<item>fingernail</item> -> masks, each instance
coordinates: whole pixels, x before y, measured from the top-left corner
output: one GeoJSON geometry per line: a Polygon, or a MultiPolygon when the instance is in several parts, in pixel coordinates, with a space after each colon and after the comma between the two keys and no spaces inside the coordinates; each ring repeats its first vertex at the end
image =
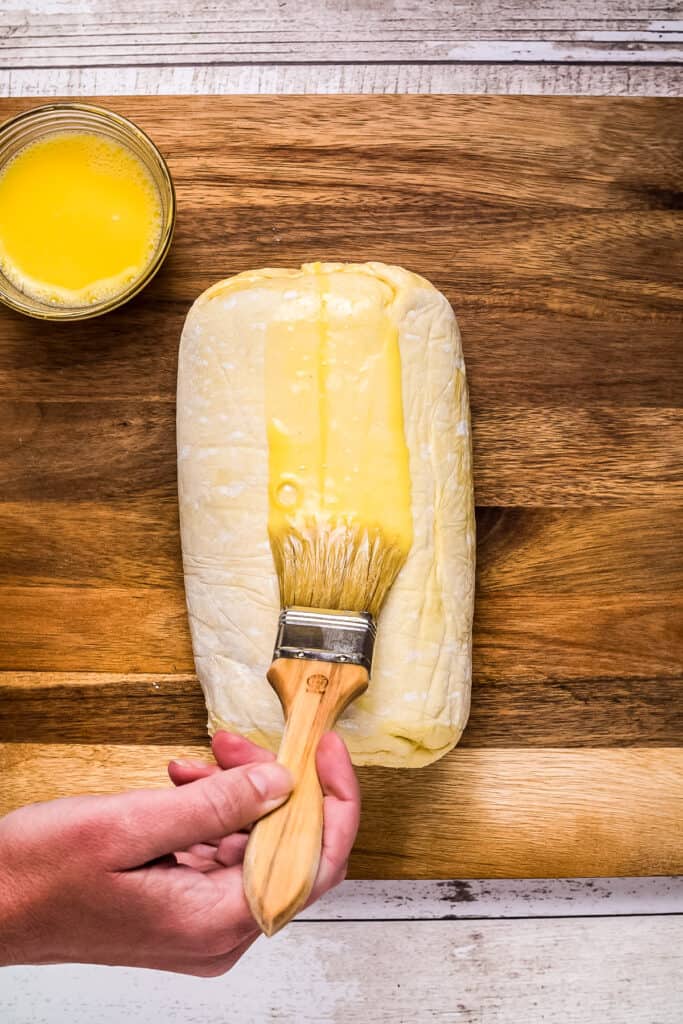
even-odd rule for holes
{"type": "Polygon", "coordinates": [[[207,762],[197,760],[185,759],[173,759],[170,763],[181,767],[195,769],[207,767],[207,762]]]}
{"type": "Polygon", "coordinates": [[[263,800],[286,797],[293,789],[293,780],[288,770],[282,765],[276,762],[251,765],[247,771],[247,776],[263,800]]]}

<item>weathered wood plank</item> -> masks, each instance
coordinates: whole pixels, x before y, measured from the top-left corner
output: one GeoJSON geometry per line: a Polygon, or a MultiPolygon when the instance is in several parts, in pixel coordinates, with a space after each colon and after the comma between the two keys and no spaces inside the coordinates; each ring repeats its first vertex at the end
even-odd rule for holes
{"type": "Polygon", "coordinates": [[[683,961],[683,918],[633,918],[578,920],[391,922],[296,923],[271,940],[261,939],[229,975],[209,981],[155,972],[80,966],[5,969],[0,1007],[13,1024],[70,1020],[74,1024],[118,1024],[123,1019],[145,1019],[151,1014],[172,1024],[202,1024],[216,1016],[216,1006],[236,1008],[222,1019],[257,1024],[286,1020],[304,1024],[339,1021],[349,1024],[426,1024],[437,1021],[452,1024],[536,1024],[553,1019],[572,1024],[599,1021],[603,1024],[680,1024],[679,982],[683,961]]]}
{"type": "Polygon", "coordinates": [[[683,71],[674,64],[683,32],[679,10],[654,3],[602,3],[599,12],[587,1],[570,4],[544,3],[542,12],[524,3],[432,3],[420,5],[395,2],[374,7],[364,3],[284,5],[271,0],[253,9],[251,4],[233,2],[222,7],[223,18],[194,7],[179,17],[177,6],[165,3],[98,3],[98,12],[74,8],[65,0],[15,0],[0,11],[0,50],[6,58],[0,71],[0,96],[210,93],[492,93],[678,96],[683,88],[683,71]]]}
{"type": "Polygon", "coordinates": [[[571,61],[674,62],[682,56],[683,25],[674,8],[668,10],[655,3],[603,3],[598,14],[587,4],[545,3],[541,11],[522,3],[506,4],[498,0],[482,4],[469,0],[456,6],[444,0],[417,7],[406,0],[395,0],[369,5],[358,0],[340,6],[329,2],[285,5],[269,0],[254,7],[242,0],[214,9],[193,8],[181,16],[171,0],[126,2],[109,0],[92,10],[75,10],[68,0],[22,2],[13,0],[3,7],[0,30],[6,64],[15,67],[170,64],[323,62],[420,61],[567,62],[571,61]]]}
{"type": "Polygon", "coordinates": [[[563,39],[558,33],[554,38],[499,40],[446,39],[410,41],[319,40],[315,38],[262,43],[253,39],[237,40],[230,36],[206,41],[160,40],[151,33],[146,39],[116,40],[111,44],[98,33],[78,38],[33,39],[29,47],[13,36],[3,43],[3,57],[12,67],[41,70],[56,67],[121,67],[177,64],[179,55],[192,65],[208,65],[311,62],[318,63],[359,60],[365,63],[383,61],[487,63],[601,63],[636,64],[643,63],[675,65],[683,58],[683,33],[670,33],[665,41],[659,33],[643,33],[634,41],[633,34],[607,33],[603,38],[563,39]]]}
{"type": "Polygon", "coordinates": [[[103,95],[250,94],[491,94],[679,97],[683,94],[683,68],[674,65],[622,64],[498,64],[487,62],[483,64],[393,63],[361,64],[315,63],[289,65],[179,66],[91,67],[0,70],[0,97],[91,96],[103,95]]]}
{"type": "Polygon", "coordinates": [[[309,0],[283,6],[278,0],[261,0],[256,7],[247,0],[224,0],[212,9],[193,5],[181,14],[170,0],[101,0],[97,11],[86,8],[75,10],[68,0],[15,0],[5,4],[0,24],[14,25],[13,35],[49,34],[51,25],[59,20],[80,34],[96,26],[110,31],[128,28],[140,32],[155,31],[162,36],[183,28],[196,34],[234,31],[238,36],[284,32],[295,25],[310,33],[321,28],[336,39],[350,29],[353,33],[377,36],[439,31],[448,26],[457,31],[471,31],[478,38],[493,32],[603,32],[621,30],[625,33],[650,30],[664,35],[669,31],[682,31],[675,21],[679,6],[659,0],[604,0],[597,11],[590,0],[548,0],[531,5],[523,0],[462,0],[455,9],[449,0],[432,0],[428,3],[413,3],[408,0],[385,0],[381,3],[368,3],[363,0],[348,0],[341,9],[331,0],[316,3],[309,0]],[[227,22],[228,12],[234,21],[227,22]]]}
{"type": "MultiPolygon", "coordinates": [[[[615,750],[525,749],[457,750],[425,770],[360,769],[364,805],[360,831],[351,864],[351,878],[439,878],[552,877],[683,873],[683,750],[668,748],[615,750]]],[[[165,784],[165,765],[171,757],[206,757],[207,746],[125,746],[17,743],[0,746],[0,813],[32,801],[85,792],[113,792],[123,788],[165,784]]]]}
{"type": "Polygon", "coordinates": [[[620,915],[652,915],[683,914],[683,877],[571,879],[414,880],[363,880],[345,881],[298,916],[297,921],[348,921],[449,920],[552,917],[594,917],[620,915]]]}

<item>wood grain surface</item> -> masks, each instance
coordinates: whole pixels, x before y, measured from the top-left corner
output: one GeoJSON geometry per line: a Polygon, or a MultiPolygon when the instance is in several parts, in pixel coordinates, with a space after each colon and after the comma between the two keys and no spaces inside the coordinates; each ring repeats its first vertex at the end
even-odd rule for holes
{"type": "MultiPolygon", "coordinates": [[[[590,877],[612,874],[615,864],[622,875],[670,874],[681,861],[681,748],[631,749],[492,749],[460,750],[425,770],[359,769],[364,801],[361,825],[352,860],[353,878],[493,878],[510,874],[525,878],[590,877]]],[[[60,795],[115,792],[128,787],[160,786],[167,782],[166,765],[172,757],[196,758],[206,756],[205,746],[179,744],[170,734],[166,745],[51,744],[9,743],[0,746],[3,793],[19,804],[60,795]]]]}
{"type": "MultiPolygon", "coordinates": [[[[108,318],[78,325],[43,325],[2,310],[0,321],[0,682],[4,771],[0,779],[2,808],[68,792],[161,781],[166,756],[204,744],[202,699],[193,674],[180,571],[175,490],[174,394],[177,345],[182,321],[193,298],[211,282],[247,267],[296,264],[310,258],[389,259],[424,274],[448,295],[460,319],[471,388],[479,533],[473,712],[462,747],[423,773],[364,771],[365,813],[353,870],[357,877],[406,877],[674,873],[683,867],[682,532],[681,420],[683,311],[681,101],[524,98],[139,98],[108,102],[149,131],[167,155],[179,191],[178,231],[168,264],[142,296],[108,318]]],[[[28,107],[27,100],[1,101],[0,117],[28,107]]]]}

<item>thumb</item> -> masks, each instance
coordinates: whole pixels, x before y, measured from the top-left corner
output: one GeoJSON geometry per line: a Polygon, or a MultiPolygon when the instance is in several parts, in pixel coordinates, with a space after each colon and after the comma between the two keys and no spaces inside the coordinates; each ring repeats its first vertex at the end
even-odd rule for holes
{"type": "Polygon", "coordinates": [[[112,853],[118,869],[134,867],[169,853],[185,849],[195,844],[222,837],[243,829],[284,802],[293,788],[292,776],[282,764],[274,762],[253,764],[216,773],[176,789],[143,790],[130,792],[109,798],[107,822],[112,853]]]}

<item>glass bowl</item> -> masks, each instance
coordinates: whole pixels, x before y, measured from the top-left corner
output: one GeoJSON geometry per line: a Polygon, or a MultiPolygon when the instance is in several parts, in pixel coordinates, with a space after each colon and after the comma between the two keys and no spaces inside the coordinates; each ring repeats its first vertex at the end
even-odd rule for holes
{"type": "Polygon", "coordinates": [[[149,137],[131,121],[104,108],[78,103],[56,103],[33,108],[0,125],[0,172],[19,151],[29,144],[43,138],[64,132],[88,132],[109,138],[125,146],[140,159],[151,175],[159,194],[161,205],[161,229],[155,252],[142,274],[119,293],[91,304],[76,306],[54,305],[25,294],[0,270],[0,302],[19,312],[35,318],[58,321],[74,321],[98,316],[119,307],[141,291],[155,275],[166,257],[172,240],[176,210],[175,192],[171,176],[164,158],[149,137]]]}

